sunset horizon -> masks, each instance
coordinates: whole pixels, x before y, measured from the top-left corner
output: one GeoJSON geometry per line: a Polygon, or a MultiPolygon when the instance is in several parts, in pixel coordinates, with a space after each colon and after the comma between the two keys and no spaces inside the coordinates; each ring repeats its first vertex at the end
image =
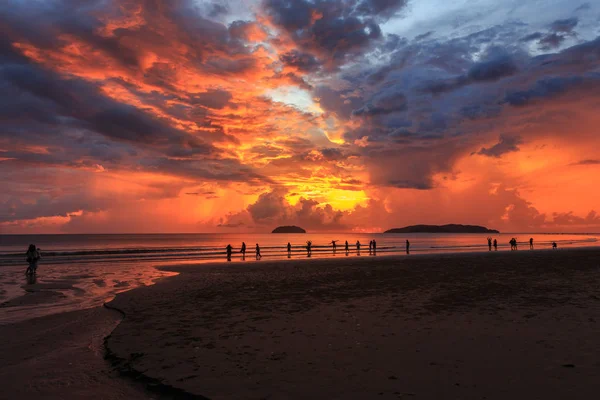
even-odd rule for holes
{"type": "Polygon", "coordinates": [[[0,143],[1,234],[115,233],[265,233],[280,225],[298,225],[312,232],[379,232],[408,225],[457,223],[486,226],[504,232],[600,233],[600,113],[600,32],[597,27],[598,4],[556,2],[538,14],[535,6],[517,2],[476,2],[341,0],[149,1],[10,1],[0,6],[0,80],[3,102],[0,143]]]}

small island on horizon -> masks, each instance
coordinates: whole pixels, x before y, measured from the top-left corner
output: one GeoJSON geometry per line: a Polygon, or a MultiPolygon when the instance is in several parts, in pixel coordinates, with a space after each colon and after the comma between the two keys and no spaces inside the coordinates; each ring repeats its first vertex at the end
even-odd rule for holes
{"type": "Polygon", "coordinates": [[[414,225],[401,228],[394,228],[386,231],[383,233],[501,233],[497,230],[489,229],[483,226],[454,224],[448,224],[446,225],[414,225]]]}
{"type": "Polygon", "coordinates": [[[307,233],[304,229],[297,226],[280,226],[276,228],[270,233],[307,233]]]}

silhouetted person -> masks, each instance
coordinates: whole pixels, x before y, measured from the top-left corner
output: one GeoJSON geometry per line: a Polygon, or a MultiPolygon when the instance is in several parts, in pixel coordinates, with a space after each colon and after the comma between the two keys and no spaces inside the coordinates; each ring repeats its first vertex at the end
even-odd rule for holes
{"type": "Polygon", "coordinates": [[[357,253],[359,256],[360,252],[360,247],[361,245],[359,241],[357,240],[356,245],[357,253]]]}
{"type": "Polygon", "coordinates": [[[534,248],[533,244],[534,240],[535,239],[531,238],[529,239],[530,249],[531,250],[535,249],[534,248]]]}
{"type": "Polygon", "coordinates": [[[348,241],[345,241],[345,250],[347,256],[349,253],[349,245],[348,241]]]}
{"type": "Polygon", "coordinates": [[[28,267],[26,271],[26,274],[36,274],[38,265],[38,262],[41,257],[40,251],[39,250],[35,245],[31,244],[30,244],[26,253],[26,260],[28,263],[28,267]]]}
{"type": "Polygon", "coordinates": [[[262,258],[260,251],[260,248],[258,243],[256,243],[256,259],[258,260],[262,258]]]}
{"type": "Polygon", "coordinates": [[[487,239],[489,250],[490,252],[492,248],[492,239],[493,238],[489,237],[487,239]]]}
{"type": "Polygon", "coordinates": [[[240,253],[242,254],[242,258],[245,259],[246,247],[246,246],[245,242],[242,242],[240,253]]]}
{"type": "Polygon", "coordinates": [[[307,255],[309,257],[311,256],[312,252],[312,243],[311,241],[307,241],[306,243],[307,255]]]}
{"type": "Polygon", "coordinates": [[[557,244],[554,240],[552,243],[552,249],[554,249],[552,250],[557,249],[557,244]]]}
{"type": "Polygon", "coordinates": [[[333,240],[331,241],[333,253],[335,253],[337,249],[337,247],[336,242],[339,240],[333,240]]]}
{"type": "Polygon", "coordinates": [[[288,258],[290,258],[291,254],[291,246],[290,242],[288,242],[287,247],[288,258]]]}
{"type": "Polygon", "coordinates": [[[516,238],[512,238],[509,243],[510,243],[511,247],[511,251],[512,250],[516,251],[517,249],[517,242],[516,238]]]}
{"type": "Polygon", "coordinates": [[[497,242],[497,241],[495,238],[493,241],[493,246],[495,251],[497,251],[497,245],[498,247],[497,242]]]}
{"type": "Polygon", "coordinates": [[[369,255],[373,254],[372,253],[373,242],[372,239],[369,243],[369,255]]]}
{"type": "Polygon", "coordinates": [[[227,260],[227,261],[231,261],[232,250],[234,249],[232,247],[229,243],[226,248],[227,260]]]}
{"type": "Polygon", "coordinates": [[[372,241],[373,247],[373,252],[376,256],[376,241],[374,240],[372,241]]]}
{"type": "Polygon", "coordinates": [[[406,254],[409,254],[410,248],[410,244],[409,240],[406,240],[406,254]]]}

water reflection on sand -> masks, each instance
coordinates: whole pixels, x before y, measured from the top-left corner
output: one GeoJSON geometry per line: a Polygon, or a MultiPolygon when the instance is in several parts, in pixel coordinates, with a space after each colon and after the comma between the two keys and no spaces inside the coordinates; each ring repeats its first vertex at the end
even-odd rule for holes
{"type": "Polygon", "coordinates": [[[174,275],[174,273],[161,271],[148,264],[130,263],[99,263],[75,265],[49,265],[41,263],[36,276],[25,276],[25,267],[4,267],[0,269],[0,324],[12,323],[51,314],[98,306],[111,299],[118,293],[138,287],[152,284],[161,278],[174,275]]]}

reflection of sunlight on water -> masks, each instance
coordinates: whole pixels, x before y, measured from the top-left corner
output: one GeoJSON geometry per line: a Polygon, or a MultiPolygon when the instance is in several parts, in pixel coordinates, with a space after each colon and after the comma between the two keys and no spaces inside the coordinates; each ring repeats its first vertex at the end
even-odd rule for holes
{"type": "Polygon", "coordinates": [[[28,279],[24,274],[24,267],[4,267],[0,269],[0,302],[2,306],[0,310],[0,324],[12,323],[51,314],[95,307],[113,299],[116,294],[142,286],[152,285],[159,279],[177,274],[170,272],[161,271],[151,266],[132,262],[120,264],[110,263],[69,264],[51,265],[40,263],[36,279],[28,279]]]}

